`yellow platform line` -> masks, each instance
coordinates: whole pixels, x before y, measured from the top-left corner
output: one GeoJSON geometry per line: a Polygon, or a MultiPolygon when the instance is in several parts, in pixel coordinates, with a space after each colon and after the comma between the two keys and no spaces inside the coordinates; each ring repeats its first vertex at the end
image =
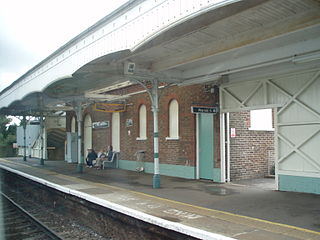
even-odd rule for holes
{"type": "MultiPolygon", "coordinates": [[[[105,186],[123,191],[124,191],[156,199],[176,204],[181,205],[212,212],[241,218],[260,222],[273,225],[287,228],[304,232],[320,235],[320,232],[318,232],[311,230],[294,226],[275,222],[270,221],[256,218],[243,215],[236,214],[224,211],[212,209],[195,205],[190,204],[173,200],[156,196],[144,193],[126,189],[124,188],[108,185],[109,184],[93,183],[97,185],[105,186]]],[[[66,176],[72,178],[74,177],[68,176],[66,176]]]]}
{"type": "MultiPolygon", "coordinates": [[[[195,205],[190,204],[173,200],[156,196],[144,193],[131,190],[120,187],[110,185],[106,184],[92,182],[74,177],[62,174],[50,170],[44,169],[40,169],[48,172],[55,173],[59,176],[63,176],[65,178],[74,180],[78,181],[80,180],[83,182],[89,183],[95,185],[107,187],[111,188],[144,196],[172,203],[179,205],[182,205],[194,208],[221,214],[229,215],[229,216],[241,218],[245,219],[259,222],[272,225],[291,229],[293,230],[297,230],[303,232],[319,235],[320,237],[320,232],[315,231],[303,228],[285,224],[270,221],[252,217],[236,214],[224,211],[212,209],[195,205]]],[[[3,159],[0,159],[7,162],[12,163],[19,165],[27,166],[31,168],[35,168],[34,166],[30,166],[25,164],[14,162],[3,159]]]]}

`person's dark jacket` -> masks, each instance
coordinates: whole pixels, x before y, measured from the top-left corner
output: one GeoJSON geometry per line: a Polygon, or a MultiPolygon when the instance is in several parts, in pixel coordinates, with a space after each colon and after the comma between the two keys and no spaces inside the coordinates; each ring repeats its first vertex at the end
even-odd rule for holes
{"type": "Polygon", "coordinates": [[[96,159],[97,158],[97,154],[93,151],[89,153],[88,152],[87,159],[87,164],[90,166],[92,166],[92,161],[96,159]]]}

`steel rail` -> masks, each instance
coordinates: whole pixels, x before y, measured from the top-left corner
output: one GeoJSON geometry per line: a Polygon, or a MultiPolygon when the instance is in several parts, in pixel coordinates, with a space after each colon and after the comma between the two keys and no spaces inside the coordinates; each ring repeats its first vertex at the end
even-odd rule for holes
{"type": "Polygon", "coordinates": [[[46,226],[44,223],[37,219],[29,213],[16,203],[9,197],[4,193],[0,191],[0,195],[6,199],[9,202],[19,211],[25,216],[34,224],[50,237],[50,239],[57,240],[65,240],[55,232],[46,226]]]}

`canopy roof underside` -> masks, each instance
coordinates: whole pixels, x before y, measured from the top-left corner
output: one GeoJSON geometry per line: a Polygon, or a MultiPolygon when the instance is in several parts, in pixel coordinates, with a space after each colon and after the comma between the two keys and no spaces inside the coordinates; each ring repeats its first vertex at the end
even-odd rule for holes
{"type": "MultiPolygon", "coordinates": [[[[237,80],[234,74],[241,74],[245,71],[251,71],[266,67],[275,67],[280,68],[281,64],[289,68],[295,66],[295,58],[318,54],[320,54],[319,40],[320,36],[320,3],[316,0],[287,1],[281,0],[273,0],[269,1],[242,1],[233,3],[196,16],[170,28],[134,49],[129,49],[109,54],[94,60],[82,66],[70,75],[55,79],[40,91],[29,92],[22,98],[17,97],[8,104],[3,104],[2,99],[11,94],[15,94],[14,84],[0,94],[0,112],[9,115],[36,114],[42,111],[48,112],[73,109],[77,101],[86,104],[96,101],[113,101],[122,100],[127,96],[111,96],[108,91],[134,84],[138,81],[156,78],[163,82],[174,84],[191,84],[216,81],[217,85],[222,82],[220,76],[229,75],[229,81],[237,80]],[[135,62],[135,71],[133,75],[124,74],[127,62],[135,62]]],[[[319,62],[313,62],[313,64],[319,65],[319,62]]]]}

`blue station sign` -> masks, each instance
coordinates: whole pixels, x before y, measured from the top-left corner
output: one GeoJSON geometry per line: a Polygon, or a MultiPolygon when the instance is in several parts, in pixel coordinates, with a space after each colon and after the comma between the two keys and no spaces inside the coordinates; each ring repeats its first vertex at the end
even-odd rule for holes
{"type": "Polygon", "coordinates": [[[191,108],[191,112],[194,113],[200,113],[215,114],[219,112],[219,108],[217,107],[212,107],[196,106],[192,106],[191,108]]]}

